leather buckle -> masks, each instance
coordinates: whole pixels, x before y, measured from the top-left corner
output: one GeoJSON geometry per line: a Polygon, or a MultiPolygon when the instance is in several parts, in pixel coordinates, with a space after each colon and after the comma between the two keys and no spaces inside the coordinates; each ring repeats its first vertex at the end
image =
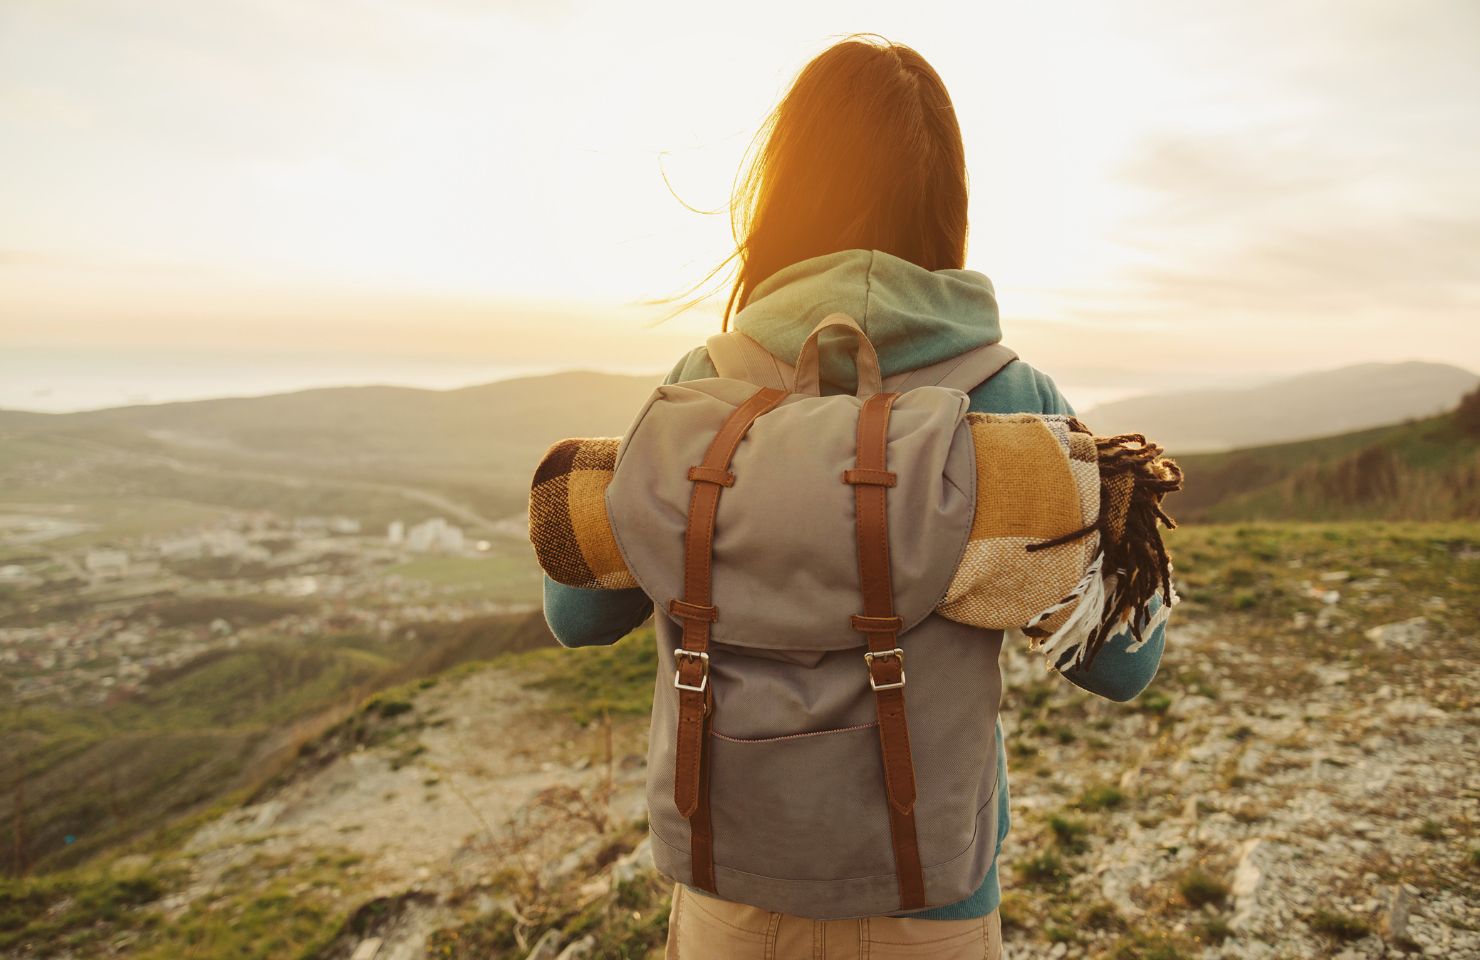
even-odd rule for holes
{"type": "Polygon", "coordinates": [[[868,668],[870,687],[875,691],[898,689],[905,686],[904,652],[902,648],[896,647],[890,650],[880,651],[868,651],[863,654],[868,668]],[[900,672],[898,681],[890,683],[878,683],[875,678],[873,668],[875,661],[887,658],[897,658],[899,662],[900,672]]]}
{"type": "Polygon", "coordinates": [[[706,690],[709,673],[709,656],[707,652],[687,650],[681,647],[674,650],[675,658],[682,657],[689,657],[699,661],[701,668],[701,677],[700,682],[697,686],[686,684],[681,681],[681,668],[675,670],[674,685],[677,690],[702,693],[706,690]]]}

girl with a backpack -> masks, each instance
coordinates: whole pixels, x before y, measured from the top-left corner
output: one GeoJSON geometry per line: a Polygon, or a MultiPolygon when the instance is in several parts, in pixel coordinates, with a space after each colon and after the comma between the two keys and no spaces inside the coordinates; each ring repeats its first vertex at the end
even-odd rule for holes
{"type": "MultiPolygon", "coordinates": [[[[855,639],[766,646],[792,623],[803,631],[840,585],[813,582],[828,566],[746,572],[735,548],[721,555],[725,509],[742,509],[744,424],[729,444],[700,442],[674,513],[673,535],[660,546],[674,581],[658,595],[632,525],[613,524],[640,587],[593,590],[545,579],[545,615],[555,636],[567,647],[614,643],[657,611],[661,665],[649,773],[655,860],[675,883],[667,955],[671,958],[1000,958],[998,854],[1010,824],[997,657],[1003,635],[926,615],[946,587],[926,584],[919,604],[909,594],[926,571],[957,565],[962,543],[924,543],[926,528],[883,518],[926,494],[942,517],[951,510],[951,479],[913,477],[916,465],[900,463],[885,412],[877,461],[865,462],[867,423],[858,427],[859,460],[837,482],[840,509],[857,506],[858,547],[852,546],[852,516],[818,520],[817,553],[859,564],[847,590],[855,639]],[[879,779],[866,800],[848,796],[848,780],[819,749],[824,738],[855,738],[879,779]],[[798,839],[757,859],[735,845],[747,804],[767,804],[758,828],[793,829],[798,839]],[[805,711],[824,712],[831,688],[807,687],[837,657],[853,723],[812,730],[805,711]],[[771,775],[719,769],[747,751],[772,758],[771,775]],[[772,621],[744,637],[745,616],[763,607],[772,621]],[[709,523],[678,555],[686,507],[689,524],[709,523]],[[950,711],[944,731],[929,730],[930,711],[950,711]],[[869,531],[875,511],[892,538],[869,531]],[[943,665],[934,650],[961,654],[943,665]],[[929,792],[953,792],[949,807],[929,792]],[[949,808],[959,822],[937,823],[949,808]],[[883,857],[886,873],[865,865],[883,857]],[[715,462],[699,462],[706,443],[715,462]]],[[[958,387],[978,413],[1073,415],[1051,379],[999,346],[1001,332],[993,288],[986,276],[966,269],[967,181],[962,139],[950,98],[935,70],[912,48],[851,37],[820,54],[804,68],[763,129],[764,140],[734,205],[739,270],[724,316],[731,335],[685,355],[664,382],[674,384],[724,376],[773,386],[776,396],[748,412],[755,423],[808,382],[823,397],[900,389],[895,422],[909,424],[910,371],[931,371],[922,382],[958,387]]],[[[1066,680],[1106,698],[1129,701],[1148,685],[1161,659],[1167,610],[1154,597],[1135,625],[1100,637],[1092,659],[1053,658],[1066,680]]],[[[607,505],[647,492],[635,481],[607,493],[607,505]]],[[[758,520],[757,543],[796,535],[758,520]]],[[[1068,544],[1095,526],[1038,545],[1068,544]]]]}

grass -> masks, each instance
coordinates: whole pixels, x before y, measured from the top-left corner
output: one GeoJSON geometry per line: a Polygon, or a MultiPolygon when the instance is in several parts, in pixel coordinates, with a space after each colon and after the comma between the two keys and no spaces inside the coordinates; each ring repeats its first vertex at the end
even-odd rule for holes
{"type": "Polygon", "coordinates": [[[1079,855],[1088,849],[1086,838],[1089,831],[1088,827],[1083,821],[1052,814],[1047,823],[1058,847],[1068,855],[1079,855]]]}
{"type": "Polygon", "coordinates": [[[609,835],[606,849],[564,881],[552,887],[520,869],[508,869],[493,882],[498,906],[433,933],[427,944],[427,957],[449,960],[480,960],[487,957],[524,956],[529,948],[519,949],[520,939],[530,947],[551,931],[557,931],[562,947],[589,936],[591,943],[587,956],[615,960],[646,960],[667,941],[672,884],[651,872],[634,874],[594,897],[581,889],[601,867],[634,848],[646,826],[633,823],[609,835]]]}
{"type": "Polygon", "coordinates": [[[93,870],[29,880],[0,880],[0,951],[23,946],[28,950],[45,945],[74,943],[88,938],[87,930],[108,931],[131,926],[142,908],[154,903],[163,895],[165,888],[160,879],[151,875],[128,874],[116,875],[106,870],[93,870]]]}
{"type": "Polygon", "coordinates": [[[457,596],[476,596],[500,602],[537,604],[541,599],[542,581],[528,544],[500,539],[492,541],[490,552],[474,557],[448,556],[425,556],[412,559],[389,568],[383,572],[384,576],[394,575],[435,585],[457,596]]]}
{"type": "Polygon", "coordinates": [[[1372,932],[1371,925],[1365,920],[1345,913],[1319,908],[1307,919],[1311,929],[1320,934],[1343,942],[1361,939],[1372,932]]]}
{"type": "Polygon", "coordinates": [[[1018,877],[1026,884],[1051,889],[1059,888],[1067,883],[1070,874],[1058,854],[1052,850],[1046,850],[1017,864],[1018,877]]]}
{"type": "Polygon", "coordinates": [[[343,919],[345,899],[341,886],[359,858],[342,851],[322,850],[310,857],[257,857],[243,868],[231,872],[212,895],[195,900],[182,914],[166,919],[163,901],[187,881],[187,873],[178,866],[123,869],[115,863],[63,871],[40,877],[0,881],[0,952],[19,948],[24,956],[106,957],[119,955],[120,946],[135,960],[185,960],[227,957],[256,960],[306,956],[327,944],[343,919]]]}
{"type": "Polygon", "coordinates": [[[503,664],[503,668],[527,673],[527,685],[549,693],[551,708],[585,725],[605,714],[616,716],[645,716],[650,712],[657,664],[653,628],[645,626],[612,645],[569,650],[561,649],[537,650],[511,656],[503,664]]]}
{"type": "Polygon", "coordinates": [[[1177,934],[1154,930],[1132,932],[1119,937],[1111,944],[1103,955],[1108,960],[1190,960],[1197,955],[1196,947],[1177,934]]]}
{"type": "Polygon", "coordinates": [[[1149,689],[1140,695],[1136,701],[1137,707],[1143,711],[1151,714],[1162,715],[1166,713],[1173,702],[1171,696],[1158,689],[1149,689]]]}
{"type": "Polygon", "coordinates": [[[1189,479],[1186,491],[1168,498],[1171,514],[1198,522],[1260,520],[1367,520],[1397,518],[1430,521],[1480,517],[1480,458],[1475,435],[1457,428],[1456,416],[1451,414],[1326,438],[1213,454],[1177,456],[1189,479]]]}
{"type": "Polygon", "coordinates": [[[1184,901],[1191,907],[1198,908],[1211,904],[1219,904],[1226,900],[1230,891],[1229,885],[1221,879],[1213,876],[1198,868],[1193,868],[1182,875],[1177,884],[1178,891],[1184,901]]]}
{"type": "Polygon", "coordinates": [[[1091,785],[1082,792],[1074,805],[1079,809],[1087,812],[1118,809],[1125,803],[1125,795],[1121,790],[1114,786],[1106,784],[1091,785]]]}

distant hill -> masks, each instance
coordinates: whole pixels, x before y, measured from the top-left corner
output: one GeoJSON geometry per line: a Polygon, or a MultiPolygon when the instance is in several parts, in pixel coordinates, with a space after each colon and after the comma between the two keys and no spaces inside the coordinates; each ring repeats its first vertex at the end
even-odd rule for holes
{"type": "Polygon", "coordinates": [[[1373,363],[1299,375],[1253,388],[1193,391],[1136,397],[1104,404],[1083,413],[1082,418],[1098,433],[1142,432],[1173,452],[1186,453],[1224,450],[1341,434],[1437,414],[1454,408],[1460,397],[1480,383],[1480,375],[1451,365],[1420,362],[1373,363]]]}
{"type": "MultiPolygon", "coordinates": [[[[577,371],[497,382],[453,390],[375,386],[312,389],[268,396],[137,405],[66,414],[0,410],[0,445],[16,451],[10,459],[64,463],[85,453],[112,458],[90,482],[115,488],[128,486],[195,501],[244,508],[275,503],[296,512],[339,511],[377,520],[406,513],[404,499],[393,496],[403,488],[443,498],[494,521],[523,509],[529,476],[549,444],[567,436],[614,436],[624,433],[660,376],[627,376],[577,371]]],[[[440,504],[428,502],[425,512],[446,512],[440,504]]],[[[67,471],[70,482],[83,483],[75,471],[67,471]]],[[[7,460],[0,455],[0,481],[7,460]]]]}
{"type": "Polygon", "coordinates": [[[1466,395],[1459,410],[1429,418],[1330,437],[1209,454],[1176,456],[1186,475],[1186,490],[1169,498],[1168,509],[1177,519],[1208,522],[1266,520],[1443,520],[1480,518],[1480,389],[1466,395]]]}

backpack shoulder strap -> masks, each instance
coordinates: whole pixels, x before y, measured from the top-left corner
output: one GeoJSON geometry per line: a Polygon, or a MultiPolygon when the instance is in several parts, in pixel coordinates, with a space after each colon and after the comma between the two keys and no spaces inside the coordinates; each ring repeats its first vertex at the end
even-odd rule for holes
{"type": "Polygon", "coordinates": [[[993,343],[972,349],[933,364],[885,377],[884,390],[891,392],[900,392],[917,387],[931,385],[949,387],[968,392],[990,379],[1019,356],[1014,351],[1000,343],[993,343]]]}
{"type": "Polygon", "coordinates": [[[794,388],[795,373],[793,367],[775,357],[753,338],[737,331],[729,331],[708,337],[706,347],[710,359],[720,377],[745,381],[760,386],[792,392],[794,388]]]}

